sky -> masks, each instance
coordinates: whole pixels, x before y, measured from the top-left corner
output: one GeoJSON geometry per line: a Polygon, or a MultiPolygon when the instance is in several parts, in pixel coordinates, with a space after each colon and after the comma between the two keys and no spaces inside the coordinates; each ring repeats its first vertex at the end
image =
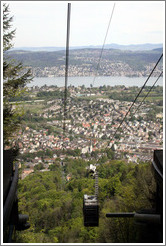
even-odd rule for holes
{"type": "MultiPolygon", "coordinates": [[[[165,17],[165,1],[91,1],[70,1],[71,5],[70,39],[70,46],[78,46],[99,45],[103,44],[114,3],[115,3],[115,7],[106,41],[105,43],[109,44],[113,43],[126,45],[131,44],[156,43],[164,43],[165,17]]],[[[68,1],[3,1],[0,3],[8,3],[10,8],[11,15],[13,16],[13,28],[16,28],[16,35],[13,41],[15,47],[65,47],[66,43],[67,15],[67,5],[68,1]]]]}

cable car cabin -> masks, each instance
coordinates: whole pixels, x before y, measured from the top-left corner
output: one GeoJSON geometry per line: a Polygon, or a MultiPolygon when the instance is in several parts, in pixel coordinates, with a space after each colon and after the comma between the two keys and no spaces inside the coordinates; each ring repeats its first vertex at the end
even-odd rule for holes
{"type": "Polygon", "coordinates": [[[92,227],[100,225],[99,224],[99,205],[97,199],[98,198],[94,195],[86,195],[85,193],[83,203],[84,224],[84,226],[89,227],[87,226],[92,226],[92,227]]]}

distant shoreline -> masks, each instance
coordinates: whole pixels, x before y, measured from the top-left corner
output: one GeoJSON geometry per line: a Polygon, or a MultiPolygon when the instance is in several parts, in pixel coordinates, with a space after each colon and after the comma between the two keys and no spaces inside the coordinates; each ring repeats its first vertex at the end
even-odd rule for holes
{"type": "MultiPolygon", "coordinates": [[[[135,86],[141,87],[144,83],[146,81],[147,77],[128,77],[120,76],[122,77],[99,76],[101,77],[96,77],[94,83],[94,87],[98,87],[106,85],[112,86],[125,85],[126,87],[135,86]]],[[[65,77],[35,77],[31,83],[27,84],[28,87],[37,86],[41,87],[41,86],[45,85],[49,86],[53,85],[59,87],[63,87],[65,84],[65,77]]],[[[72,85],[76,87],[80,86],[85,85],[85,87],[90,87],[90,84],[92,84],[94,79],[94,77],[83,77],[79,76],[81,77],[68,77],[68,86],[72,85]]],[[[151,77],[146,85],[151,87],[157,78],[158,77],[151,77]]],[[[161,77],[157,83],[156,85],[163,86],[163,77],[161,77]]]]}

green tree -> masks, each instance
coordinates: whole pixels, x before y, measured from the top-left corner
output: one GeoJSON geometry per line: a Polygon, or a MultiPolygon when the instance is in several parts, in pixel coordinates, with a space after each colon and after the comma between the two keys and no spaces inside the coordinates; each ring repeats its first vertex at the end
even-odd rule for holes
{"type": "Polygon", "coordinates": [[[34,171],[38,170],[42,170],[44,167],[43,163],[40,163],[36,165],[35,164],[34,171]]]}
{"type": "Polygon", "coordinates": [[[32,79],[30,70],[29,69],[25,69],[22,64],[10,59],[8,53],[9,50],[12,46],[12,39],[14,38],[15,34],[15,30],[11,30],[11,23],[13,19],[14,18],[10,16],[9,5],[5,4],[3,4],[3,121],[4,145],[8,145],[9,143],[9,139],[12,139],[13,136],[16,131],[19,127],[20,123],[20,110],[18,106],[14,108],[12,104],[10,103],[9,102],[11,98],[14,98],[19,96],[23,94],[26,90],[25,86],[27,82],[28,82],[32,79]]]}

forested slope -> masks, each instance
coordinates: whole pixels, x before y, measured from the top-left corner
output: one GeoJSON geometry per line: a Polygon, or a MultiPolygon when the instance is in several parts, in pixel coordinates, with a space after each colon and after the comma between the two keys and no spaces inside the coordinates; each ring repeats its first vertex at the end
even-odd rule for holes
{"type": "MultiPolygon", "coordinates": [[[[156,49],[148,51],[136,51],[112,49],[105,49],[102,54],[102,63],[112,62],[116,63],[120,62],[125,63],[132,67],[134,69],[142,69],[146,65],[152,63],[156,63],[157,59],[162,52],[162,48],[160,49],[156,49]]],[[[25,66],[38,67],[44,68],[45,67],[51,67],[65,65],[65,50],[61,51],[48,52],[44,51],[37,52],[23,51],[9,51],[9,57],[13,58],[17,60],[22,61],[25,66]]],[[[97,63],[101,53],[101,49],[82,49],[78,50],[70,50],[70,65],[88,66],[92,65],[96,66],[96,61],[97,63]]]]}
{"type": "Polygon", "coordinates": [[[94,180],[91,176],[87,167],[93,162],[86,162],[80,159],[70,159],[66,158],[63,162],[62,167],[60,160],[50,166],[50,171],[46,172],[41,172],[37,171],[24,179],[19,181],[19,209],[24,213],[29,213],[30,221],[31,226],[29,230],[17,233],[17,242],[20,243],[118,243],[137,242],[138,237],[134,221],[130,218],[126,219],[106,218],[106,213],[113,212],[134,212],[144,208],[152,208],[155,188],[155,182],[151,171],[151,167],[150,163],[146,163],[134,164],[119,160],[106,160],[102,159],[98,161],[99,187],[99,194],[100,212],[99,227],[84,227],[83,222],[83,194],[94,194],[94,180]],[[66,178],[66,174],[70,174],[71,178],[68,182],[66,178]]]}

